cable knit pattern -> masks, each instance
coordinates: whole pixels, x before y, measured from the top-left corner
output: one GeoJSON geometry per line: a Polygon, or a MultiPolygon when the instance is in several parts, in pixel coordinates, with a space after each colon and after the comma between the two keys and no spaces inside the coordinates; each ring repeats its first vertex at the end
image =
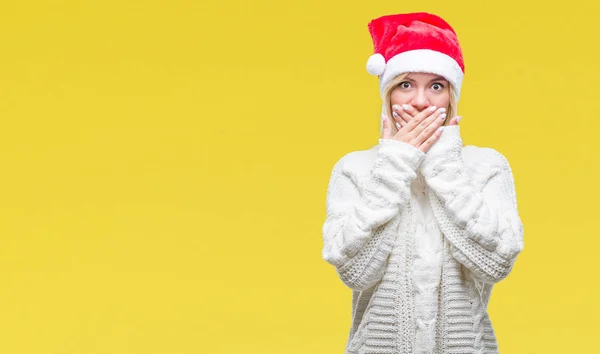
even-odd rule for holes
{"type": "Polygon", "coordinates": [[[427,204],[427,188],[423,177],[418,170],[417,177],[413,183],[413,201],[411,205],[416,223],[414,232],[415,248],[413,255],[414,260],[412,274],[415,290],[415,318],[416,324],[415,353],[424,354],[431,353],[434,349],[436,337],[436,326],[438,311],[438,301],[439,287],[441,280],[442,247],[443,237],[439,229],[434,229],[433,215],[427,204]]]}
{"type": "Polygon", "coordinates": [[[342,282],[352,290],[352,321],[345,354],[373,353],[403,354],[414,353],[475,353],[498,354],[498,344],[487,310],[494,284],[508,275],[523,247],[523,228],[518,214],[513,176],[507,161],[501,154],[493,149],[462,145],[457,126],[447,126],[437,143],[425,154],[408,144],[390,139],[380,139],[378,144],[370,149],[352,152],[342,157],[333,168],[327,194],[327,218],[323,226],[323,259],[335,267],[342,282]]]}
{"type": "Polygon", "coordinates": [[[516,258],[523,248],[523,227],[518,213],[512,173],[507,161],[500,153],[490,148],[479,148],[482,158],[481,162],[490,173],[480,191],[466,172],[463,160],[463,149],[459,126],[447,126],[440,138],[428,152],[421,167],[427,183],[433,191],[432,204],[437,205],[438,216],[442,230],[452,245],[452,252],[459,262],[467,267],[479,281],[493,283],[500,281],[509,274],[516,258]]]}
{"type": "Polygon", "coordinates": [[[365,290],[381,279],[384,265],[389,255],[396,237],[397,222],[390,225],[389,223],[402,207],[410,201],[410,183],[416,176],[415,171],[425,154],[411,145],[391,139],[380,139],[376,158],[372,163],[369,175],[364,182],[359,183],[354,169],[346,167],[346,161],[352,158],[352,153],[346,155],[335,164],[330,180],[327,199],[327,218],[322,229],[324,245],[322,252],[323,259],[335,266],[342,281],[349,287],[356,290],[365,290]]]}

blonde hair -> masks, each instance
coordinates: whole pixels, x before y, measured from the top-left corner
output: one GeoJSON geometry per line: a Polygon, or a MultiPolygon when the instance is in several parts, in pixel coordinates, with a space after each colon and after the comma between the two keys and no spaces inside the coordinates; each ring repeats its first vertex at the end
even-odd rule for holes
{"type": "MultiPolygon", "coordinates": [[[[411,72],[405,72],[395,77],[389,82],[385,88],[385,99],[384,103],[385,111],[386,116],[393,120],[391,104],[391,94],[394,88],[403,81],[411,72]]],[[[449,83],[449,88],[450,98],[448,107],[446,107],[447,111],[447,118],[442,125],[446,126],[453,117],[457,115],[457,105],[456,96],[453,87],[451,83],[449,83]]]]}

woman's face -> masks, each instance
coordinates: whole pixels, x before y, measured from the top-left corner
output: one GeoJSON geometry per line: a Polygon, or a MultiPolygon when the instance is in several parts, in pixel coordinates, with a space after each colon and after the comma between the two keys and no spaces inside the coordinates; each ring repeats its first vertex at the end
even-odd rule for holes
{"type": "Polygon", "coordinates": [[[416,110],[420,112],[432,106],[448,108],[450,100],[450,86],[448,81],[441,76],[436,74],[412,72],[402,82],[392,89],[390,98],[390,102],[392,106],[396,104],[400,105],[405,104],[412,105],[416,110]]]}

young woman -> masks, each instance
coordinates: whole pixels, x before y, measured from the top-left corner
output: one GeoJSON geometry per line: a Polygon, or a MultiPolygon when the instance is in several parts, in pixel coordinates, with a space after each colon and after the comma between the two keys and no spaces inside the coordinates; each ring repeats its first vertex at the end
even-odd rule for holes
{"type": "Polygon", "coordinates": [[[369,149],[347,153],[333,167],[326,198],[327,217],[322,229],[324,245],[322,255],[325,261],[334,266],[342,282],[352,290],[352,321],[345,353],[498,353],[498,344],[487,310],[493,285],[508,276],[523,247],[523,227],[518,211],[513,176],[507,159],[495,149],[470,145],[463,147],[456,112],[464,70],[462,54],[455,32],[442,18],[421,12],[385,16],[370,21],[369,26],[375,49],[367,64],[368,72],[379,76],[382,105],[381,136],[377,145],[369,149]]]}

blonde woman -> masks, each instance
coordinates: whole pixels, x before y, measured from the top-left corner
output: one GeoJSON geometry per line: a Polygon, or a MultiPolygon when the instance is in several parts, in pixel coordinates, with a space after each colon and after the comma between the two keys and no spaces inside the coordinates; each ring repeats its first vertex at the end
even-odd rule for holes
{"type": "Polygon", "coordinates": [[[420,12],[383,16],[368,23],[375,51],[366,64],[369,73],[379,76],[382,101],[381,138],[371,149],[350,152],[338,160],[332,170],[326,198],[327,217],[322,228],[324,245],[322,251],[323,259],[334,266],[341,281],[352,290],[352,319],[345,353],[499,353],[498,343],[487,308],[494,285],[508,276],[523,248],[523,226],[518,213],[513,175],[507,159],[495,149],[468,145],[463,147],[456,108],[464,73],[462,53],[454,29],[437,15],[420,12]]]}

